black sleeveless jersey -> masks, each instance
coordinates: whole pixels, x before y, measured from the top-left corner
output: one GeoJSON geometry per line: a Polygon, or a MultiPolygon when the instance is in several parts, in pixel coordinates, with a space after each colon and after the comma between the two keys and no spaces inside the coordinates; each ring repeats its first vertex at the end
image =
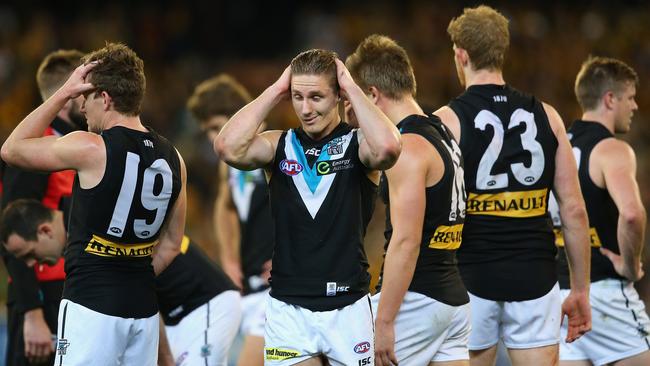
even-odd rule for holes
{"type": "Polygon", "coordinates": [[[82,189],[76,177],[73,189],[73,199],[68,234],[68,244],[65,250],[65,270],[67,274],[63,297],[81,305],[104,314],[126,318],[141,318],[153,316],[157,311],[154,277],[151,257],[162,227],[173,208],[182,185],[180,161],[175,149],[166,139],[152,131],[143,132],[118,126],[103,131],[102,137],[106,146],[106,168],[102,180],[94,188],[82,189]]]}
{"type": "MultiPolygon", "coordinates": [[[[610,260],[600,253],[599,247],[604,247],[620,255],[617,238],[618,210],[608,191],[595,185],[589,174],[589,161],[593,148],[604,139],[614,138],[613,134],[605,127],[599,123],[578,120],[574,122],[568,132],[578,167],[580,185],[585,201],[590,226],[589,230],[591,245],[591,283],[608,278],[625,279],[616,272],[610,260]]],[[[558,275],[561,288],[570,289],[570,275],[564,246],[564,242],[561,232],[561,224],[559,213],[552,210],[553,204],[549,208],[552,215],[556,232],[556,244],[559,248],[558,261],[558,275]]]]}
{"type": "Polygon", "coordinates": [[[273,224],[271,216],[269,192],[263,168],[251,171],[242,171],[228,166],[228,178],[232,199],[238,214],[240,226],[240,254],[242,269],[244,276],[244,294],[261,291],[268,287],[267,283],[259,276],[263,271],[263,264],[272,258],[273,250],[273,224]]]}
{"type": "MultiPolygon", "coordinates": [[[[456,251],[461,246],[463,225],[465,216],[466,195],[464,187],[462,158],[459,147],[436,116],[427,117],[418,115],[411,115],[402,120],[397,126],[402,135],[411,133],[421,135],[434,146],[442,158],[445,172],[440,181],[434,185],[426,188],[426,204],[421,244],[413,278],[409,287],[409,291],[420,293],[448,305],[457,306],[469,303],[469,298],[457,268],[456,251]]],[[[390,214],[389,187],[385,173],[382,173],[379,189],[380,196],[386,205],[385,251],[387,250],[393,231],[390,214]]],[[[383,269],[377,289],[380,292],[383,275],[383,269]]]]}
{"type": "Polygon", "coordinates": [[[358,156],[359,147],[357,130],[342,122],[330,135],[318,141],[313,141],[300,129],[285,131],[279,140],[271,173],[270,188],[272,213],[275,224],[275,246],[272,269],[271,296],[282,301],[316,311],[329,311],[349,305],[368,293],[370,276],[367,270],[368,264],[363,245],[363,238],[374,207],[376,187],[366,176],[367,169],[361,162],[358,156]]]}
{"type": "Polygon", "coordinates": [[[171,264],[161,273],[156,278],[156,287],[160,312],[166,325],[176,325],[188,314],[221,293],[228,290],[237,290],[232,282],[216,263],[212,262],[205,254],[202,249],[185,235],[181,245],[181,253],[175,257],[171,264]]]}
{"type": "Polygon", "coordinates": [[[451,101],[449,105],[459,118],[461,130],[460,146],[465,163],[465,185],[468,193],[466,218],[463,234],[463,245],[458,252],[458,258],[464,282],[470,292],[483,298],[499,301],[522,301],[540,297],[547,293],[557,281],[552,225],[547,210],[548,197],[552,188],[555,170],[555,156],[558,144],[541,102],[506,85],[475,85],[468,88],[465,93],[451,101]]]}

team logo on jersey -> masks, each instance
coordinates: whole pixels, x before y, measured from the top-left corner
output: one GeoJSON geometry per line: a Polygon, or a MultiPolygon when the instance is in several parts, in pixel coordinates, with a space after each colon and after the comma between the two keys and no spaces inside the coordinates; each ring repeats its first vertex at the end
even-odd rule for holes
{"type": "Polygon", "coordinates": [[[58,340],[57,345],[57,354],[60,355],[66,355],[67,349],[70,344],[70,343],[67,339],[63,338],[62,338],[58,340]]]}
{"type": "Polygon", "coordinates": [[[371,346],[369,342],[367,341],[363,341],[365,342],[358,343],[358,344],[354,346],[354,352],[358,354],[362,354],[368,352],[371,348],[371,346]]]}
{"type": "Polygon", "coordinates": [[[280,163],[279,167],[283,173],[290,176],[294,176],[302,172],[304,168],[303,167],[300,163],[295,160],[283,159],[280,163]]]}
{"type": "Polygon", "coordinates": [[[344,149],[343,148],[345,141],[342,137],[336,137],[327,143],[324,148],[328,151],[327,152],[330,156],[342,154],[344,149]]]}
{"type": "Polygon", "coordinates": [[[271,361],[280,361],[301,356],[300,352],[296,350],[278,348],[274,348],[266,347],[265,350],[265,359],[271,361]]]}
{"type": "Polygon", "coordinates": [[[354,165],[351,161],[351,159],[339,159],[337,160],[321,161],[317,162],[316,167],[316,171],[319,176],[335,173],[344,170],[349,169],[353,169],[354,165]]]}

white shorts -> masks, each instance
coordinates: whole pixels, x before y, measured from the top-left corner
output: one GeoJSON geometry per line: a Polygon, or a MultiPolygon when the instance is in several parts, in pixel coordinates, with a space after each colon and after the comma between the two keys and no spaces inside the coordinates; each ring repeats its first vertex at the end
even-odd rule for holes
{"type": "Polygon", "coordinates": [[[176,326],[166,326],[166,332],[170,347],[177,366],[196,365],[226,366],[229,350],[237,333],[241,318],[241,309],[240,304],[241,296],[238,291],[225,291],[189,313],[176,326]]]}
{"type": "Polygon", "coordinates": [[[70,301],[63,298],[60,305],[58,319],[58,335],[55,363],[56,366],[86,365],[101,366],[130,365],[157,366],[159,327],[159,314],[146,318],[124,318],[102,314],[70,301]]]}
{"type": "Polygon", "coordinates": [[[242,306],[242,320],[240,328],[240,332],[245,336],[253,335],[252,336],[264,337],[265,314],[267,299],[269,296],[270,289],[265,289],[267,290],[249,294],[243,297],[241,302],[242,306]]]}
{"type": "Polygon", "coordinates": [[[545,295],[539,298],[525,301],[494,301],[481,298],[470,293],[471,315],[471,332],[468,346],[470,350],[480,350],[492,347],[502,338],[505,346],[511,349],[518,349],[535,348],[558,344],[560,336],[561,304],[559,286],[557,282],[552,289],[545,295]]]}
{"type": "MultiPolygon", "coordinates": [[[[452,306],[439,302],[424,295],[414,292],[407,292],[401,305],[395,321],[395,354],[400,365],[413,366],[427,365],[431,362],[440,362],[460,360],[469,360],[469,354],[467,346],[470,330],[470,305],[452,306]]],[[[376,316],[381,293],[372,296],[373,312],[376,316]]]]}
{"type": "MultiPolygon", "coordinates": [[[[588,360],[595,365],[605,365],[650,350],[650,320],[645,310],[644,304],[631,282],[614,279],[606,279],[590,284],[590,301],[592,312],[592,330],[570,344],[564,342],[567,332],[567,321],[562,326],[562,343],[560,343],[560,360],[564,361],[583,360],[588,360]]],[[[569,290],[561,290],[562,299],[569,295],[569,290]]]]}
{"type": "Polygon", "coordinates": [[[265,328],[265,365],[281,366],[292,365],[321,354],[328,358],[330,365],[369,365],[374,365],[374,342],[373,319],[369,296],[365,296],[354,303],[340,309],[330,311],[314,312],[304,308],[282,302],[269,296],[267,304],[266,315],[267,320],[265,328]]]}

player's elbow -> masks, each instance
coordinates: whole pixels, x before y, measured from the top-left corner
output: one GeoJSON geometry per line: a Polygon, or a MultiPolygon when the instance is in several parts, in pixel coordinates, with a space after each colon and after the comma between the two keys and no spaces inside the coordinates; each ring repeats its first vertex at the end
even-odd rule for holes
{"type": "Polygon", "coordinates": [[[637,227],[642,227],[645,222],[646,222],[647,216],[646,210],[641,205],[635,206],[637,207],[630,206],[623,209],[618,213],[620,217],[628,226],[637,227]]]}
{"type": "Polygon", "coordinates": [[[15,150],[10,140],[6,140],[8,141],[5,141],[0,150],[0,157],[1,157],[3,161],[10,164],[14,162],[15,156],[15,150]]]}
{"type": "Polygon", "coordinates": [[[382,145],[380,149],[375,153],[375,158],[376,168],[381,170],[385,170],[391,168],[397,161],[400,155],[401,151],[401,143],[399,139],[394,140],[382,145]]]}
{"type": "Polygon", "coordinates": [[[225,162],[229,164],[236,162],[238,157],[236,153],[236,148],[233,144],[233,141],[220,134],[214,141],[214,150],[218,157],[225,162]]]}

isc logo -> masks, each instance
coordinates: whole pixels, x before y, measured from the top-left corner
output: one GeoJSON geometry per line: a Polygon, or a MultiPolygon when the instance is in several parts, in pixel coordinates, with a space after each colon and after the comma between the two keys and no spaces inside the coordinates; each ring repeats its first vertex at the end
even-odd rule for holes
{"type": "Polygon", "coordinates": [[[303,170],[303,166],[299,163],[297,161],[293,160],[283,159],[280,163],[279,167],[282,172],[287,175],[292,176],[299,174],[303,170]]]}
{"type": "Polygon", "coordinates": [[[365,353],[370,350],[370,343],[366,341],[358,344],[354,347],[354,352],[358,354],[361,354],[365,353]]]}

